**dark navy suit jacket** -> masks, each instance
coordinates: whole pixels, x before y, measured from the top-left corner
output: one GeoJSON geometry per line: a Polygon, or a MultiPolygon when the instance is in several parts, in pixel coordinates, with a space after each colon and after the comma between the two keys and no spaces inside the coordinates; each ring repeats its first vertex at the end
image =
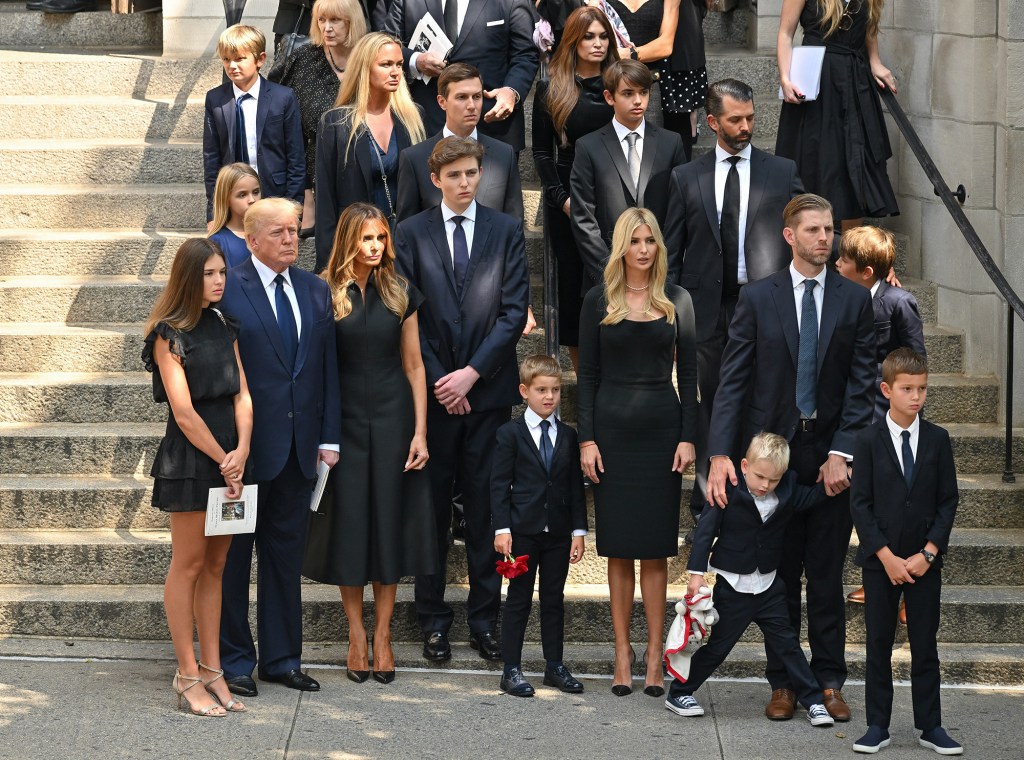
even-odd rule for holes
{"type": "Polygon", "coordinates": [[[315,477],[319,444],[341,444],[341,418],[334,315],[329,289],[323,280],[295,266],[289,270],[301,317],[301,328],[294,370],[288,368],[278,325],[266,291],[253,263],[250,259],[229,271],[221,308],[241,323],[238,339],[239,351],[253,404],[254,423],[251,446],[251,458],[255,478],[260,481],[273,480],[284,467],[294,443],[300,467],[307,478],[315,477]]]}
{"type": "MultiPolygon", "coordinates": [[[[257,167],[263,197],[284,197],[303,203],[305,183],[305,154],[298,103],[292,89],[261,78],[256,121],[257,167]]],[[[218,172],[223,166],[235,162],[236,150],[236,107],[232,84],[227,82],[206,93],[203,143],[204,172],[207,200],[207,220],[212,219],[213,196],[218,172]]]]}
{"type": "MultiPolygon", "coordinates": [[[[394,236],[397,268],[426,298],[419,312],[420,340],[428,387],[450,372],[470,365],[481,375],[466,398],[474,412],[510,407],[520,402],[516,345],[525,326],[529,291],[524,233],[520,220],[478,204],[469,265],[461,299],[457,295],[452,261],[440,205],[399,223],[394,236]]],[[[431,403],[437,403],[430,392],[431,403]]]]}
{"type": "Polygon", "coordinates": [[[881,421],[889,408],[889,403],[878,387],[882,379],[881,364],[889,353],[901,347],[908,347],[926,359],[926,353],[922,322],[916,300],[912,294],[905,290],[892,287],[882,279],[872,299],[877,346],[877,364],[875,388],[875,404],[874,421],[881,421]]]}

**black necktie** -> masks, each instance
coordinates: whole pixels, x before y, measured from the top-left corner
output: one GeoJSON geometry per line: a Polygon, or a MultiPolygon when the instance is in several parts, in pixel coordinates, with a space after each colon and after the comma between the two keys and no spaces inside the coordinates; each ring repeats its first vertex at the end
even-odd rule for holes
{"type": "Polygon", "coordinates": [[[902,439],[902,456],[905,482],[909,488],[912,480],[915,463],[913,454],[910,443],[910,432],[905,430],[901,433],[902,439]]]}
{"type": "Polygon", "coordinates": [[[811,419],[816,409],[816,373],[818,332],[817,309],[813,294],[817,281],[812,279],[805,279],[802,305],[800,331],[798,347],[798,359],[796,389],[796,404],[803,417],[811,419]]]}
{"type": "Polygon", "coordinates": [[[249,164],[250,162],[247,137],[244,114],[243,115],[242,102],[253,97],[247,93],[239,97],[236,102],[236,141],[235,160],[242,163],[249,164]]]}
{"type": "Polygon", "coordinates": [[[290,368],[294,368],[294,364],[297,350],[298,333],[294,315],[290,301],[286,295],[284,289],[285,282],[282,274],[278,274],[274,280],[276,285],[275,294],[275,301],[277,321],[281,334],[286,357],[290,364],[290,368]]]}
{"type": "Polygon", "coordinates": [[[458,295],[461,299],[463,287],[469,264],[469,253],[466,235],[462,224],[466,217],[461,216],[454,216],[450,219],[455,223],[455,229],[453,235],[453,260],[455,281],[458,295]]]}
{"type": "Polygon", "coordinates": [[[731,165],[728,171],[724,189],[720,226],[723,261],[723,295],[734,296],[738,293],[739,227],[740,211],[740,184],[737,163],[741,160],[739,156],[731,156],[727,160],[731,165]]]}
{"type": "Polygon", "coordinates": [[[443,10],[443,17],[446,35],[453,46],[458,36],[458,9],[457,0],[445,0],[445,6],[443,10]]]}
{"type": "Polygon", "coordinates": [[[541,458],[546,470],[550,473],[553,453],[551,441],[549,435],[549,429],[551,425],[550,421],[545,419],[540,422],[541,434],[540,436],[539,447],[541,458]]]}

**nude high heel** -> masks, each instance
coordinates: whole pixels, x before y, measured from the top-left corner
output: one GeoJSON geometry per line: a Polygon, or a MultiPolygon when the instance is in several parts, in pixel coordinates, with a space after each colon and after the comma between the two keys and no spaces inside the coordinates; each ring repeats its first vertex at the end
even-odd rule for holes
{"type": "Polygon", "coordinates": [[[226,712],[217,712],[215,711],[225,709],[217,702],[202,709],[198,709],[194,708],[185,696],[186,692],[198,685],[204,683],[200,677],[190,677],[181,675],[177,668],[175,674],[172,680],[172,687],[177,695],[178,701],[178,709],[181,711],[183,702],[190,713],[197,716],[204,717],[226,717],[226,712]],[[179,689],[179,684],[181,681],[190,682],[188,686],[179,689]]]}

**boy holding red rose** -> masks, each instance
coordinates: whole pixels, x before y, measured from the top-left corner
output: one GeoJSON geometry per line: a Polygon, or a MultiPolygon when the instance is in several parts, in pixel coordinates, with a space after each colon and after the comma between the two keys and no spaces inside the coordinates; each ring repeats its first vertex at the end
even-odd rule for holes
{"type": "Polygon", "coordinates": [[[520,392],[528,407],[522,416],[503,425],[497,432],[491,472],[491,522],[495,530],[494,549],[504,557],[518,556],[508,564],[509,585],[502,621],[502,655],[504,670],[499,687],[515,697],[533,697],[534,689],[524,677],[521,666],[523,642],[532,603],[534,583],[539,568],[542,648],[546,663],[543,683],[569,693],[582,693],[583,685],[573,677],[562,661],[564,621],[563,593],[569,566],[583,558],[587,521],[582,475],[578,468],[578,438],[575,430],[554,416],[560,400],[561,369],[557,361],[541,354],[526,358],[520,367],[520,392]],[[524,561],[528,569],[520,573],[524,561]]]}

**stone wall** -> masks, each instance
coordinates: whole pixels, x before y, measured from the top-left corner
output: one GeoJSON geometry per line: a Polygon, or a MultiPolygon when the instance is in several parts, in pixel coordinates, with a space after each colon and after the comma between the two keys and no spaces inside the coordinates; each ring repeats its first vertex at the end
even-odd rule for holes
{"type": "MultiPolygon", "coordinates": [[[[163,0],[163,54],[169,58],[190,58],[213,54],[218,37],[225,27],[225,22],[222,3],[218,0],[163,0]]],[[[268,58],[273,44],[272,24],[278,5],[278,0],[247,0],[242,22],[259,27],[268,37],[268,58]]]]}

